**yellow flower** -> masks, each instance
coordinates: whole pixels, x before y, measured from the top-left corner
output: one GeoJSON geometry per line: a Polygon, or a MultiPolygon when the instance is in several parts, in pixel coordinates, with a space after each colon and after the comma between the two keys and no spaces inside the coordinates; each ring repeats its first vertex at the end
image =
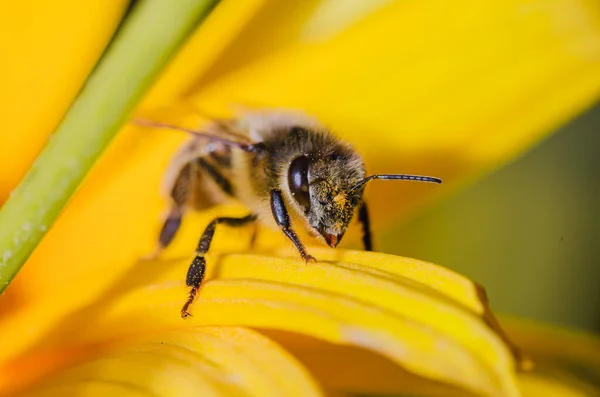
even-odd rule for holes
{"type": "MultiPolygon", "coordinates": [[[[180,236],[160,261],[138,261],[153,248],[164,203],[156,190],[169,159],[185,135],[130,126],[121,131],[0,301],[0,394],[57,395],[125,395],[304,396],[360,394],[478,395],[487,396],[542,395],[585,395],[583,386],[545,378],[550,371],[516,376],[516,367],[526,364],[510,344],[490,312],[480,287],[463,277],[433,264],[381,254],[310,246],[310,253],[320,261],[306,267],[280,234],[261,230],[258,247],[249,251],[250,230],[218,230],[208,261],[207,279],[190,320],[183,323],[178,312],[186,293],[184,277],[199,230],[217,214],[241,214],[242,207],[224,207],[187,217],[180,236]]],[[[600,86],[600,6],[590,1],[415,2],[372,1],[350,6],[344,1],[229,1],[222,1],[190,39],[137,109],[139,115],[185,125],[195,124],[204,114],[226,114],[230,105],[300,108],[321,118],[363,153],[371,172],[405,172],[440,175],[449,186],[456,186],[517,154],[596,99],[600,86]]],[[[12,110],[1,140],[10,153],[1,167],[10,171],[0,186],[0,197],[7,197],[63,114],[117,26],[127,3],[89,2],[78,11],[77,2],[52,5],[52,24],[28,27],[32,49],[25,54],[12,40],[15,70],[0,73],[11,89],[4,99],[12,110]],[[62,62],[17,73],[39,53],[66,31],[72,44],[51,56],[62,62]],[[22,96],[33,73],[56,83],[68,80],[69,87],[44,86],[37,102],[22,96]],[[26,110],[44,118],[24,117],[26,110]]],[[[450,190],[382,182],[369,188],[368,201],[373,205],[376,231],[450,190]]],[[[1,14],[16,35],[27,28],[14,24],[19,15],[39,15],[17,7],[1,14]]],[[[544,350],[515,333],[544,365],[544,350]]],[[[598,357],[575,354],[576,358],[598,369],[598,357]]],[[[553,347],[568,339],[576,347],[574,338],[553,337],[553,347]]]]}

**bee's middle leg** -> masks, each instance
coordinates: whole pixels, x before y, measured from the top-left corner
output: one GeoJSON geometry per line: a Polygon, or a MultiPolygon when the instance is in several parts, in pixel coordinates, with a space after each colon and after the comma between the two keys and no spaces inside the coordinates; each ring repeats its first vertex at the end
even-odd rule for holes
{"type": "Polygon", "coordinates": [[[194,167],[192,163],[188,162],[181,169],[175,180],[172,188],[170,194],[172,201],[170,211],[166,218],[160,231],[156,249],[148,258],[155,258],[165,249],[170,245],[177,233],[181,225],[186,204],[190,198],[192,183],[192,175],[194,171],[194,167]]]}
{"type": "Polygon", "coordinates": [[[292,227],[291,224],[290,218],[284,203],[281,191],[277,189],[273,189],[270,193],[270,200],[272,213],[278,226],[280,227],[283,232],[293,243],[306,263],[312,262],[316,262],[315,258],[308,254],[305,247],[292,227]]]}
{"type": "Polygon", "coordinates": [[[187,272],[186,281],[187,286],[191,288],[188,298],[181,311],[182,318],[187,318],[190,314],[188,310],[201,286],[204,277],[206,264],[205,255],[208,251],[214,235],[217,224],[225,224],[231,226],[242,226],[257,219],[256,215],[252,214],[240,218],[224,217],[219,217],[210,222],[204,231],[199,241],[196,251],[196,255],[187,272]]]}

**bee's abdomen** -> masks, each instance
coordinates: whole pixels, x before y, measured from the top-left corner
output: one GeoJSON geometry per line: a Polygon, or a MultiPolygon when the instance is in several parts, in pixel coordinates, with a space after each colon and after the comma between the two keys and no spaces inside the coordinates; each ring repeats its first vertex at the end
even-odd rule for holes
{"type": "Polygon", "coordinates": [[[213,162],[217,165],[222,168],[231,169],[232,165],[232,151],[231,147],[224,145],[217,145],[213,144],[208,147],[208,155],[213,162]]]}
{"type": "Polygon", "coordinates": [[[205,157],[198,157],[196,161],[201,170],[205,172],[207,176],[211,178],[221,190],[229,196],[234,197],[234,190],[233,185],[229,178],[216,166],[212,163],[205,157]]]}

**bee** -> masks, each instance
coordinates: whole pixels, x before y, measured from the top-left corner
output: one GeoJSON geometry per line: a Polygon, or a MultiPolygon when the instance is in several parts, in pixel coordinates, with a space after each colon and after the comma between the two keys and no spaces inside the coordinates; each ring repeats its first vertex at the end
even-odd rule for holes
{"type": "Polygon", "coordinates": [[[157,253],[169,246],[181,225],[184,214],[188,211],[201,211],[235,198],[249,209],[248,215],[241,217],[217,217],[207,225],[199,240],[194,258],[187,272],[186,283],[190,290],[180,315],[185,319],[190,315],[189,309],[202,285],[206,266],[206,256],[218,224],[237,227],[257,221],[278,228],[293,244],[306,263],[317,261],[308,252],[295,230],[298,224],[333,248],[339,244],[356,212],[363,229],[363,243],[366,250],[373,250],[367,205],[363,199],[365,184],[374,179],[415,181],[441,183],[441,179],[435,177],[400,174],[377,174],[367,176],[363,159],[351,145],[337,137],[315,119],[297,112],[267,111],[263,112],[249,112],[233,118],[211,120],[201,131],[143,120],[137,123],[148,126],[184,131],[192,135],[173,158],[164,179],[163,187],[170,202],[170,208],[159,235],[157,253]]]}

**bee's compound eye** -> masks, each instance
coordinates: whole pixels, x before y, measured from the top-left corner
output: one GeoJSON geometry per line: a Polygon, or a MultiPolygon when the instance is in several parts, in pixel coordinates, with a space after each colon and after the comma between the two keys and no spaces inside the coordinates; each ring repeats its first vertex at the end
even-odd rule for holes
{"type": "Polygon", "coordinates": [[[310,206],[308,175],[309,159],[305,156],[301,156],[292,161],[289,168],[288,175],[288,182],[291,194],[298,203],[307,211],[309,210],[310,206]]]}

